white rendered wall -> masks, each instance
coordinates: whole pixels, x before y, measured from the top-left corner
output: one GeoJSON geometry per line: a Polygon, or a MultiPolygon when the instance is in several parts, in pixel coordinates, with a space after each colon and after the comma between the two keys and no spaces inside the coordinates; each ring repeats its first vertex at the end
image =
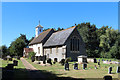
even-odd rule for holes
{"type": "Polygon", "coordinates": [[[40,44],[35,44],[31,46],[29,46],[29,48],[33,48],[33,49],[36,54],[36,56],[41,56],[39,55],[43,56],[43,48],[42,43],[38,43],[40,44]],[[40,55],[38,52],[38,47],[40,47],[40,55]]]}
{"type": "Polygon", "coordinates": [[[37,27],[35,30],[36,37],[38,37],[38,36],[42,31],[43,33],[43,28],[41,27],[37,27]],[[40,30],[41,28],[41,32],[40,30]]]}
{"type": "Polygon", "coordinates": [[[44,49],[44,54],[48,57],[46,58],[51,58],[53,61],[55,57],[56,58],[57,58],[59,62],[61,59],[65,59],[66,55],[65,57],[66,51],[66,49],[63,45],[62,47],[58,47],[58,54],[56,51],[56,47],[54,48],[52,48],[52,53],[50,53],[50,48],[48,48],[44,49]],[[63,51],[63,49],[64,49],[64,50],[63,51]]]}

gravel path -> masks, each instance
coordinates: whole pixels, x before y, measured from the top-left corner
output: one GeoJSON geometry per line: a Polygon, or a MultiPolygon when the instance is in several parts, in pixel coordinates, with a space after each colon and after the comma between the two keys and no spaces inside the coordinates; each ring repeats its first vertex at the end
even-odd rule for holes
{"type": "Polygon", "coordinates": [[[21,58],[21,60],[26,69],[34,70],[38,70],[33,66],[27,61],[23,58],[21,58]]]}

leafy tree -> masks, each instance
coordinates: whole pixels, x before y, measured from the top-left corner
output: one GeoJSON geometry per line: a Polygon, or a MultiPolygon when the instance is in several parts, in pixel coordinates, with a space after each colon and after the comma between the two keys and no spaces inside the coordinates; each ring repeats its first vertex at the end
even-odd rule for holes
{"type": "Polygon", "coordinates": [[[21,36],[16,39],[16,40],[11,43],[9,48],[10,52],[10,54],[14,56],[14,55],[18,56],[22,56],[23,54],[23,50],[28,44],[28,40],[26,39],[26,35],[20,34],[21,36]]]}
{"type": "Polygon", "coordinates": [[[29,52],[28,55],[29,53],[29,58],[30,60],[33,55],[34,57],[36,53],[34,52],[29,52]]]}
{"type": "Polygon", "coordinates": [[[2,45],[0,48],[0,55],[3,57],[8,55],[8,47],[7,49],[6,45],[2,45]]]}

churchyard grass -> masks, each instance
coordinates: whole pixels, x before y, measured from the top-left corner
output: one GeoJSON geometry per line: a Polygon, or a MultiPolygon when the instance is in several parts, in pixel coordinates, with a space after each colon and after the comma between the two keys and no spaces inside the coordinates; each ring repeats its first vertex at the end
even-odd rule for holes
{"type": "MultiPolygon", "coordinates": [[[[1,61],[0,66],[1,67],[6,67],[7,65],[8,64],[12,64],[14,62],[12,61],[2,60],[0,57],[0,63],[1,61]]],[[[24,68],[25,69],[24,65],[22,64],[21,60],[17,60],[18,62],[18,66],[14,66],[14,68],[24,68]]],[[[13,60],[15,60],[14,57],[13,60]]]]}
{"type": "Polygon", "coordinates": [[[51,65],[53,66],[42,66],[38,64],[36,64],[30,61],[32,60],[28,59],[25,59],[30,63],[36,68],[39,70],[45,70],[49,72],[53,72],[52,73],[57,75],[59,77],[66,77],[81,78],[86,78],[86,80],[90,80],[91,79],[92,80],[92,78],[102,78],[106,75],[110,75],[114,78],[118,78],[118,73],[116,73],[116,69],[118,65],[116,64],[103,64],[101,60],[100,66],[100,68],[97,63],[89,62],[87,65],[87,69],[85,70],[82,69],[82,64],[79,64],[78,66],[79,70],[74,70],[73,67],[74,62],[69,62],[70,64],[69,63],[70,67],[70,71],[66,71],[64,70],[64,66],[60,66],[62,65],[60,64],[57,62],[58,63],[51,65]],[[108,74],[108,67],[111,66],[113,67],[112,72],[112,74],[108,74]],[[94,65],[98,65],[97,66],[98,69],[95,69],[94,65]]]}

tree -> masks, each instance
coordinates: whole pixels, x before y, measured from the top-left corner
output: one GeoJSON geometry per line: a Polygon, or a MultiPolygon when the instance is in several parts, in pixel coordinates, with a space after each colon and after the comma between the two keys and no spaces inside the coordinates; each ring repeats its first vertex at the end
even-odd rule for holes
{"type": "Polygon", "coordinates": [[[89,23],[82,23],[77,25],[76,25],[79,32],[82,38],[85,43],[86,47],[86,52],[89,58],[90,57],[99,57],[98,53],[97,49],[98,51],[99,43],[96,31],[97,29],[95,25],[94,24],[92,25],[89,23]]]}
{"type": "Polygon", "coordinates": [[[16,40],[11,43],[9,48],[10,52],[10,54],[14,56],[14,55],[18,56],[22,56],[23,54],[23,50],[28,44],[28,40],[26,39],[26,35],[20,34],[21,36],[16,39],[16,40]]]}
{"type": "Polygon", "coordinates": [[[8,50],[6,46],[7,45],[2,45],[0,48],[0,55],[3,57],[8,55],[8,50]]]}

